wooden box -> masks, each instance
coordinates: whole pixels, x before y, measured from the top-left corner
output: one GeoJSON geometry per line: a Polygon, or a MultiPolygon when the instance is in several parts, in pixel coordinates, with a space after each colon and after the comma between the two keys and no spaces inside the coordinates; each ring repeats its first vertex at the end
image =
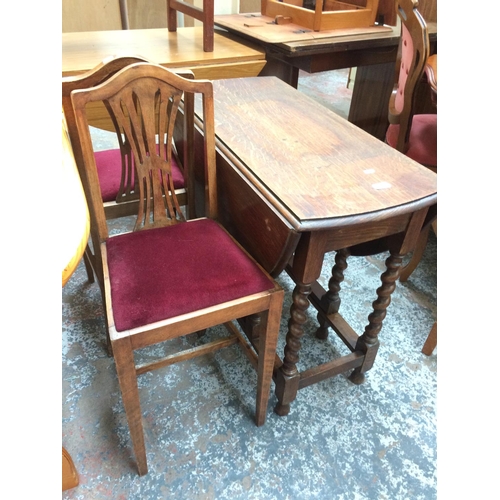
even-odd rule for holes
{"type": "Polygon", "coordinates": [[[355,28],[366,28],[374,25],[376,20],[379,0],[316,0],[315,5],[313,0],[261,0],[261,14],[273,18],[277,16],[285,16],[292,23],[314,31],[355,28]]]}

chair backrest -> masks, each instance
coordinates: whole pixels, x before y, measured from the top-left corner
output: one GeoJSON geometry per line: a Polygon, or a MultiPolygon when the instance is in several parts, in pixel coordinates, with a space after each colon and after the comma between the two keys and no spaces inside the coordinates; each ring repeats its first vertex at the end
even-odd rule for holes
{"type": "Polygon", "coordinates": [[[389,123],[400,125],[398,140],[396,149],[404,153],[406,152],[410,132],[417,86],[422,77],[426,61],[429,55],[430,46],[427,26],[423,18],[417,9],[419,0],[397,0],[397,13],[401,20],[401,61],[399,69],[399,77],[396,91],[392,94],[389,107],[389,123]]]}
{"type": "Polygon", "coordinates": [[[109,237],[101,195],[86,107],[88,103],[103,102],[115,125],[117,134],[124,137],[123,141],[129,144],[134,161],[138,181],[140,201],[134,230],[151,229],[184,221],[185,217],[176,195],[171,175],[172,141],[176,120],[182,120],[184,173],[188,194],[187,213],[194,202],[192,184],[194,133],[194,94],[201,94],[203,99],[203,120],[205,192],[205,213],[212,218],[217,217],[215,169],[215,144],[212,83],[207,80],[192,80],[184,78],[161,66],[148,63],[137,63],[126,67],[100,85],[86,89],[74,90],[70,95],[84,168],[81,175],[88,188],[88,199],[91,218],[91,234],[98,260],[101,256],[97,247],[109,237]]]}
{"type": "MultiPolygon", "coordinates": [[[[68,124],[68,131],[75,154],[75,161],[81,170],[83,160],[70,96],[72,91],[96,86],[102,83],[122,69],[129,65],[140,62],[152,62],[138,56],[111,56],[92,69],[80,75],[62,78],[62,100],[63,108],[68,124]]],[[[107,218],[113,218],[118,214],[125,215],[129,214],[129,209],[108,211],[118,203],[124,204],[138,199],[139,196],[134,164],[130,146],[126,140],[121,134],[117,125],[112,116],[107,112],[103,103],[97,103],[92,109],[88,109],[89,119],[92,114],[92,124],[98,128],[102,128],[116,133],[120,154],[116,156],[121,163],[121,175],[118,179],[119,187],[114,202],[106,204],[107,218]]],[[[191,70],[178,69],[176,73],[186,78],[194,79],[194,75],[191,70]]]]}
{"type": "Polygon", "coordinates": [[[69,129],[74,122],[74,116],[70,96],[71,92],[75,90],[93,87],[103,82],[125,67],[132,64],[140,62],[151,62],[139,56],[123,56],[115,57],[113,56],[104,60],[94,68],[81,74],[62,78],[62,103],[69,129]]]}

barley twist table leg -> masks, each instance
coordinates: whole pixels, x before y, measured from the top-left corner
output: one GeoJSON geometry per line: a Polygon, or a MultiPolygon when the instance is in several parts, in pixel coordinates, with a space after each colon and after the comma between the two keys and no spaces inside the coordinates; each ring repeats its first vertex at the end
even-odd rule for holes
{"type": "Polygon", "coordinates": [[[290,410],[290,404],[295,398],[298,391],[300,376],[296,366],[299,359],[299,352],[301,345],[300,340],[304,332],[303,325],[306,320],[306,312],[309,306],[309,302],[308,297],[311,292],[311,284],[298,284],[295,288],[292,295],[293,300],[290,312],[283,363],[277,372],[275,393],[278,399],[278,402],[274,410],[278,415],[283,416],[287,415],[290,410]]]}
{"type": "Polygon", "coordinates": [[[368,318],[369,323],[365,328],[363,335],[357,340],[356,350],[362,350],[365,354],[363,364],[352,372],[349,378],[354,384],[360,384],[364,382],[364,373],[372,367],[379,347],[378,335],[382,327],[382,323],[386,315],[387,308],[391,301],[391,295],[394,291],[396,287],[396,282],[399,277],[403,256],[392,252],[385,262],[386,270],[381,277],[382,285],[377,290],[377,299],[372,303],[373,311],[368,318]]]}

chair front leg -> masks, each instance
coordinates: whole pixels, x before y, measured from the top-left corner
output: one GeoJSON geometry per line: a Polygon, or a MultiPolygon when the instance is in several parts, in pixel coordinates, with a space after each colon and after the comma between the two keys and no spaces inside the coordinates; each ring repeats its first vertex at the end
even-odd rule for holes
{"type": "Polygon", "coordinates": [[[277,341],[278,340],[284,295],[284,291],[283,290],[276,292],[271,295],[270,306],[267,312],[261,318],[265,325],[259,336],[259,344],[257,392],[256,409],[256,425],[260,426],[265,423],[271,384],[276,356],[277,341]]]}
{"type": "Polygon", "coordinates": [[[135,365],[133,354],[129,337],[111,341],[112,348],[116,366],[118,378],[124,406],[137,464],[139,475],[144,475],[148,472],[141,412],[135,365]]]}

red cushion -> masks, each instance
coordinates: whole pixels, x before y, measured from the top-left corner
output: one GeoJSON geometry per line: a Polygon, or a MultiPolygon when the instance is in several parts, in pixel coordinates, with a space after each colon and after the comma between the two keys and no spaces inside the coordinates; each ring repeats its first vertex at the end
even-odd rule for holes
{"type": "MultiPolygon", "coordinates": [[[[410,134],[408,151],[404,154],[421,164],[428,166],[437,166],[437,114],[419,114],[413,116],[412,124],[410,134]]],[[[387,143],[395,148],[397,144],[397,140],[399,133],[399,125],[390,125],[387,131],[386,138],[387,143]]]]}
{"type": "MultiPolygon", "coordinates": [[[[122,163],[121,162],[121,154],[119,149],[112,149],[103,151],[95,152],[95,158],[103,202],[115,201],[120,187],[122,163]]],[[[184,187],[184,179],[181,171],[175,159],[172,156],[172,175],[175,189],[180,189],[184,187]]]]}
{"type": "Polygon", "coordinates": [[[217,223],[209,219],[200,219],[168,227],[128,233],[112,237],[107,241],[107,251],[113,309],[116,331],[123,331],[180,315],[273,288],[273,284],[254,262],[240,249],[217,223]]]}

